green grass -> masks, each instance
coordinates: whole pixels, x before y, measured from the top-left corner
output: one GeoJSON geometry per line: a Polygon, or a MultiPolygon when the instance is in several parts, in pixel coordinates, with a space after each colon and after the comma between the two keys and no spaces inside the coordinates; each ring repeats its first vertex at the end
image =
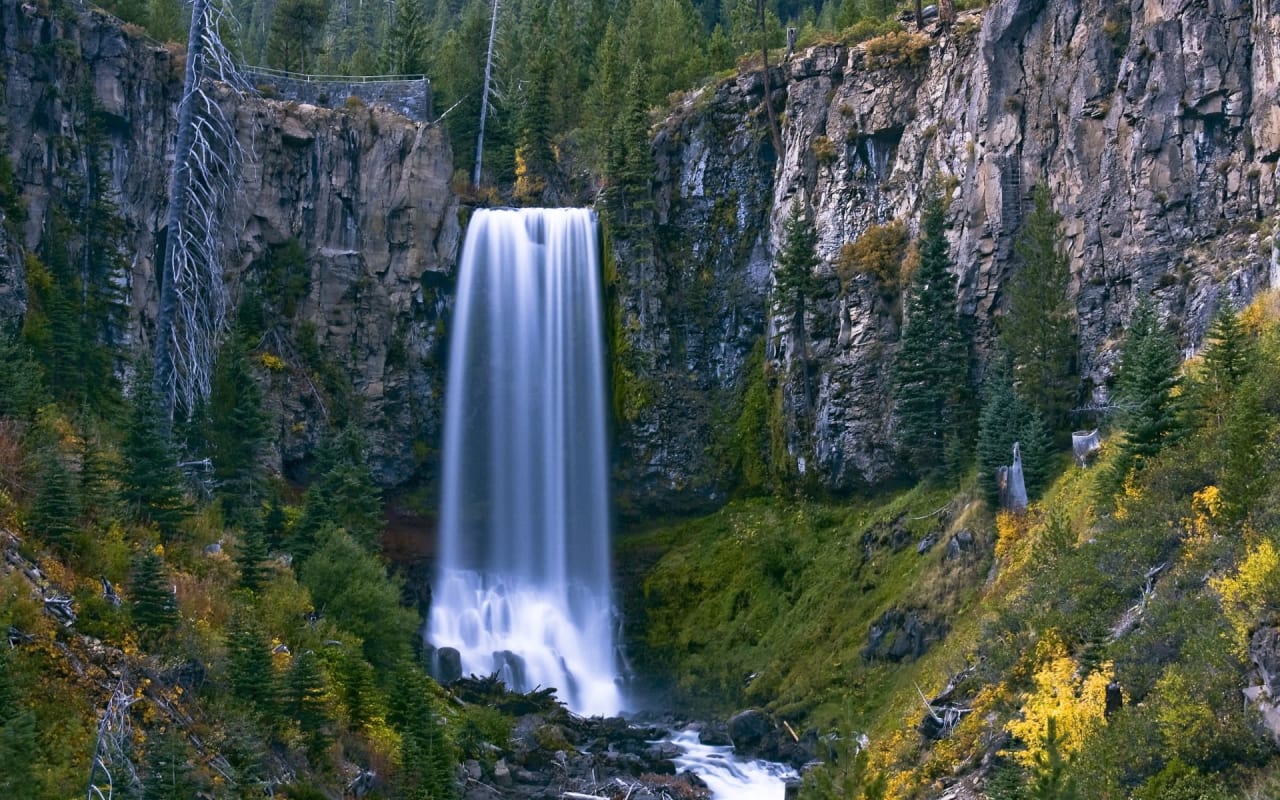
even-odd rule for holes
{"type": "Polygon", "coordinates": [[[885,496],[841,504],[753,499],[736,501],[711,516],[621,537],[619,560],[632,566],[657,561],[633,590],[628,617],[643,629],[644,639],[630,642],[641,668],[666,677],[677,704],[710,713],[727,713],[744,704],[766,707],[790,720],[827,730],[841,722],[863,730],[879,726],[885,704],[912,686],[920,676],[917,665],[864,660],[869,627],[891,606],[917,609],[953,622],[972,603],[988,562],[990,520],[969,506],[970,494],[932,488],[917,488],[885,496]],[[950,562],[943,561],[948,535],[964,525],[974,532],[979,545],[974,553],[950,562]],[[917,554],[917,543],[930,533],[938,534],[938,543],[924,555],[917,554]]]}

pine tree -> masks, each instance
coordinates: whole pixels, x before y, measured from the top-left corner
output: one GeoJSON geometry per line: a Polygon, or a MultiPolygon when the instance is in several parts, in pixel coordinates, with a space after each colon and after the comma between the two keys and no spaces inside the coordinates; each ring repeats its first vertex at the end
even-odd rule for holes
{"type": "Polygon", "coordinates": [[[342,662],[342,699],[346,712],[347,727],[352,731],[359,732],[371,719],[373,714],[374,692],[374,673],[372,667],[363,659],[358,651],[350,650],[344,654],[342,662]]]}
{"type": "Polygon", "coordinates": [[[22,698],[13,676],[11,662],[12,656],[9,651],[0,648],[0,764],[5,765],[0,771],[0,797],[11,798],[37,795],[38,777],[33,767],[39,757],[39,741],[37,737],[35,715],[28,709],[23,707],[22,698]]]}
{"type": "Polygon", "coordinates": [[[314,758],[325,750],[332,739],[332,720],[328,707],[328,691],[324,673],[318,656],[313,651],[306,651],[297,657],[288,677],[287,710],[291,717],[299,723],[310,753],[314,758]]]}
{"type": "Polygon", "coordinates": [[[646,219],[645,215],[652,206],[651,184],[653,171],[649,132],[648,105],[643,95],[647,74],[641,63],[637,62],[632,65],[621,112],[614,125],[607,148],[606,178],[608,182],[605,199],[619,236],[625,236],[642,226],[646,219]]]}
{"type": "Polygon", "coordinates": [[[426,15],[421,0],[395,0],[392,23],[387,32],[382,51],[382,68],[386,73],[399,75],[422,74],[428,72],[428,59],[431,48],[426,15]]]}
{"type": "Polygon", "coordinates": [[[1062,739],[1057,732],[1056,718],[1050,717],[1042,750],[1038,754],[1035,767],[1028,788],[1028,800],[1079,800],[1079,794],[1074,780],[1069,774],[1069,761],[1062,753],[1062,739]]]}
{"type": "Polygon", "coordinates": [[[270,718],[276,706],[277,692],[270,645],[267,638],[253,621],[247,610],[242,610],[234,619],[228,636],[229,678],[234,695],[245,702],[263,717],[270,718]]]}
{"type": "Polygon", "coordinates": [[[5,369],[0,369],[0,418],[9,417],[24,420],[33,418],[36,410],[42,403],[45,395],[42,369],[33,356],[29,345],[13,332],[0,329],[0,364],[5,364],[5,369]]]}
{"type": "Polygon", "coordinates": [[[240,586],[252,592],[258,592],[264,581],[267,571],[268,548],[263,531],[263,524],[258,514],[251,514],[245,523],[236,559],[240,574],[240,586]]]}
{"type": "Polygon", "coordinates": [[[1059,252],[1059,229],[1062,217],[1053,210],[1047,186],[1041,185],[1034,192],[1034,210],[1027,218],[1015,247],[1021,263],[1008,288],[1009,298],[1006,314],[1000,321],[1000,339],[1013,357],[1015,379],[1021,396],[1041,413],[1056,437],[1060,439],[1069,431],[1070,413],[1078,391],[1073,367],[1077,357],[1075,311],[1069,292],[1070,271],[1068,259],[1059,252]]]}
{"type": "Polygon", "coordinates": [[[921,263],[913,279],[907,302],[907,317],[902,336],[902,344],[894,364],[892,378],[898,420],[897,438],[900,449],[908,465],[919,477],[940,475],[948,462],[948,445],[951,440],[965,435],[961,428],[968,417],[964,402],[968,394],[967,376],[969,349],[958,319],[945,230],[944,208],[940,194],[935,192],[928,201],[922,218],[921,263]]]}
{"type": "Polygon", "coordinates": [[[86,515],[102,524],[117,514],[117,492],[115,486],[114,476],[119,473],[120,466],[112,456],[111,450],[104,446],[97,424],[91,417],[83,416],[76,425],[82,430],[80,452],[79,492],[86,515]]]}
{"type": "Polygon", "coordinates": [[[192,751],[181,731],[171,729],[152,734],[147,740],[141,773],[142,791],[142,800],[189,800],[197,796],[201,788],[195,776],[192,751]]]}
{"type": "Polygon", "coordinates": [[[1271,484],[1276,448],[1273,440],[1274,424],[1265,407],[1264,390],[1259,380],[1247,379],[1232,393],[1225,420],[1219,483],[1222,493],[1224,515],[1229,519],[1241,520],[1262,500],[1271,484]]]}
{"type": "Polygon", "coordinates": [[[1024,478],[1029,499],[1036,497],[1047,482],[1051,451],[1051,442],[1038,412],[1023,401],[1014,390],[1008,368],[998,360],[994,365],[987,382],[982,412],[980,416],[976,450],[979,483],[990,506],[995,509],[1000,498],[996,470],[1011,463],[1013,444],[1018,441],[1022,458],[1024,478]]]}
{"type": "Polygon", "coordinates": [[[1198,377],[1195,394],[1203,414],[1215,428],[1222,428],[1230,411],[1232,393],[1248,375],[1257,357],[1256,346],[1244,329],[1233,307],[1224,294],[1206,333],[1203,354],[1203,368],[1198,377]]]}
{"type": "Polygon", "coordinates": [[[1155,308],[1148,299],[1143,299],[1134,311],[1121,351],[1117,376],[1117,399],[1120,409],[1118,420],[1124,431],[1117,460],[1110,481],[1110,489],[1118,488],[1132,471],[1142,469],[1144,463],[1174,440],[1181,427],[1176,389],[1180,384],[1178,353],[1173,337],[1160,325],[1155,308]]]}
{"type": "Polygon", "coordinates": [[[79,512],[80,504],[74,481],[60,454],[53,450],[47,450],[39,457],[38,490],[28,518],[28,527],[52,546],[65,553],[70,551],[74,536],[78,529],[76,522],[79,512]]]}
{"type": "Polygon", "coordinates": [[[452,776],[454,767],[452,752],[440,722],[430,703],[430,679],[412,664],[404,663],[397,668],[395,682],[398,690],[391,698],[390,721],[401,733],[401,754],[402,768],[397,785],[400,796],[438,800],[457,796],[452,776]]]}
{"type": "Polygon", "coordinates": [[[207,408],[206,438],[213,463],[213,474],[219,498],[230,521],[243,521],[259,503],[262,492],[262,471],[260,460],[268,432],[268,419],[262,408],[262,394],[249,367],[247,344],[238,331],[232,334],[222,348],[215,366],[207,408]]]}
{"type": "Polygon", "coordinates": [[[287,71],[302,72],[313,70],[321,55],[320,38],[323,33],[329,10],[326,0],[279,0],[273,8],[267,53],[270,66],[287,71]]]}
{"type": "Polygon", "coordinates": [[[188,515],[189,507],[182,489],[182,475],[177,465],[178,459],[166,435],[161,410],[154,394],[149,374],[139,374],[135,382],[133,405],[122,450],[124,464],[121,479],[121,500],[127,511],[134,519],[155,524],[165,538],[173,537],[179,525],[188,515]]]}
{"type": "Polygon", "coordinates": [[[290,546],[296,559],[302,559],[314,550],[317,534],[325,526],[336,526],[344,529],[368,550],[377,550],[383,524],[381,494],[364,457],[364,442],[354,428],[348,428],[322,443],[316,465],[320,475],[307,491],[303,514],[294,526],[290,546]]]}
{"type": "Polygon", "coordinates": [[[172,590],[162,556],[155,550],[145,549],[136,556],[133,563],[130,586],[131,609],[133,622],[139,630],[144,644],[152,646],[177,625],[178,615],[176,599],[172,590]]]}

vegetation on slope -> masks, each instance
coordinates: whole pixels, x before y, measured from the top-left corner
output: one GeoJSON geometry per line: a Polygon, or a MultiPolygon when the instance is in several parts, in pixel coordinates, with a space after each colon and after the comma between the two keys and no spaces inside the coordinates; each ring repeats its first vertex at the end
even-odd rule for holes
{"type": "Polygon", "coordinates": [[[1025,514],[990,513],[976,490],[916,489],[887,498],[837,505],[765,500],[738,501],[710,518],[636,535],[622,545],[631,558],[659,545],[671,547],[643,582],[648,661],[674,677],[678,692],[724,712],[748,703],[766,707],[801,730],[844,733],[836,757],[810,775],[805,788],[809,797],[931,797],[963,778],[994,800],[1033,798],[1212,798],[1273,796],[1279,771],[1273,737],[1240,692],[1259,681],[1251,660],[1265,657],[1280,614],[1280,482],[1274,478],[1280,422],[1280,299],[1268,293],[1239,315],[1223,305],[1200,356],[1179,367],[1151,337],[1169,336],[1158,322],[1138,321],[1125,344],[1119,379],[1126,429],[1111,430],[1099,460],[1086,470],[1060,462],[1057,479],[1025,514]],[[940,621],[946,637],[897,664],[878,661],[871,631],[894,605],[940,621]],[[946,556],[948,536],[963,527],[974,532],[975,553],[953,561],[946,556]],[[925,724],[924,698],[959,717],[941,728],[925,724]],[[879,544],[896,522],[909,532],[900,551],[879,544]],[[932,528],[944,534],[929,553],[918,555],[914,544],[932,528]],[[864,732],[870,743],[860,754],[846,746],[864,732]],[[943,518],[913,519],[950,501],[943,518]]]}

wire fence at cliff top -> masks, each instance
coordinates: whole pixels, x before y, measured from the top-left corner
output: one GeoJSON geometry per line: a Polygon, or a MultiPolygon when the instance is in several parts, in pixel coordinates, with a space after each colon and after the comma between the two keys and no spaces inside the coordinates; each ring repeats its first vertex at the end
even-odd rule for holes
{"type": "Polygon", "coordinates": [[[280,78],[302,82],[319,83],[353,83],[430,82],[428,77],[424,74],[378,75],[351,76],[347,75],[302,73],[244,64],[239,66],[243,73],[267,77],[280,78]]]}

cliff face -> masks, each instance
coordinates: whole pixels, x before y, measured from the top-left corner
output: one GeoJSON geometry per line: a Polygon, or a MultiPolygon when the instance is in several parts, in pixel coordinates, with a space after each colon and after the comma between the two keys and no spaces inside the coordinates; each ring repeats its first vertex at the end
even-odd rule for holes
{"type": "MultiPolygon", "coordinates": [[[[241,100],[227,94],[221,103],[234,122],[243,152],[231,200],[221,222],[226,234],[227,273],[233,305],[260,269],[270,247],[295,238],[306,253],[306,288],[291,320],[272,320],[286,335],[264,339],[263,350],[285,359],[285,369],[263,370],[282,442],[278,455],[286,469],[300,465],[313,446],[332,404],[313,369],[303,366],[290,342],[312,337],[322,357],[350,377],[358,420],[363,420],[378,478],[388,483],[402,481],[430,460],[430,444],[438,439],[441,319],[447,310],[458,234],[456,203],[448,187],[453,162],[444,131],[353,102],[343,111],[251,98],[241,100]]],[[[5,0],[0,7],[8,149],[29,213],[20,241],[0,248],[0,320],[20,312],[23,299],[19,248],[35,249],[46,227],[50,198],[83,173],[83,124],[91,96],[104,112],[107,132],[106,163],[120,212],[128,227],[130,318],[127,335],[133,347],[149,351],[156,309],[156,255],[165,220],[177,101],[180,94],[184,53],[129,32],[98,12],[41,11],[34,5],[5,0]]]]}
{"type": "MultiPolygon", "coordinates": [[[[708,385],[713,397],[738,398],[756,377],[743,371],[755,335],[765,333],[770,379],[779,383],[776,424],[798,472],[828,490],[841,491],[884,479],[895,470],[888,374],[900,334],[900,304],[867,275],[855,275],[844,286],[834,272],[840,250],[873,224],[903,219],[914,232],[926,186],[941,185],[951,201],[948,216],[960,309],[972,321],[979,346],[989,348],[1003,301],[1001,288],[1017,268],[1012,246],[1035,184],[1046,183],[1064,220],[1063,247],[1070,257],[1085,391],[1106,386],[1118,341],[1137,297],[1150,291],[1190,348],[1197,344],[1220,292],[1240,301],[1280,278],[1270,229],[1276,218],[1280,118],[1280,3],[1212,0],[1208,3],[1002,0],[983,12],[964,13],[949,31],[933,25],[890,48],[827,44],[798,53],[772,72],[773,102],[783,115],[782,154],[775,160],[769,146],[759,71],[695,93],[660,127],[655,147],[660,181],[655,261],[666,266],[663,278],[630,282],[622,292],[627,308],[647,310],[630,341],[660,362],[659,343],[672,330],[698,345],[692,358],[665,363],[655,372],[658,400],[622,433],[631,460],[620,470],[693,503],[709,503],[718,487],[693,482],[706,462],[697,454],[714,413],[678,400],[685,380],[708,385]],[[769,268],[793,202],[811,203],[820,238],[817,297],[808,304],[802,342],[790,315],[768,305],[769,268]],[[708,271],[714,304],[697,305],[670,280],[708,271]],[[671,419],[669,405],[686,409],[673,425],[648,422],[671,419]],[[718,245],[741,237],[731,255],[718,245]]],[[[618,257],[636,260],[626,245],[618,257]]]]}

